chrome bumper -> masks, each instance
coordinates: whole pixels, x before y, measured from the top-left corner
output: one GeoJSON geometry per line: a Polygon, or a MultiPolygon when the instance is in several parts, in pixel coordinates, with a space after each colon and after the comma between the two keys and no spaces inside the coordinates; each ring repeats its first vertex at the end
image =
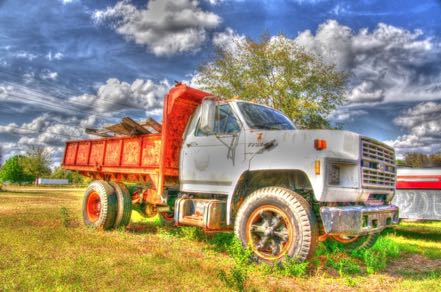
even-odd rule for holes
{"type": "Polygon", "coordinates": [[[320,212],[324,227],[326,233],[334,235],[349,235],[353,236],[379,232],[385,228],[397,224],[399,220],[398,213],[398,207],[394,205],[386,205],[384,206],[352,206],[330,207],[321,207],[320,212]]]}

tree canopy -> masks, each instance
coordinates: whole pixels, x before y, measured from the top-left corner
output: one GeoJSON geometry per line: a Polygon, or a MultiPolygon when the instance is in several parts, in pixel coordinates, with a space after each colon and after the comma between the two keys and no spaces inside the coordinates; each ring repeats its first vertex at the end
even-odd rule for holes
{"type": "Polygon", "coordinates": [[[4,165],[1,167],[0,172],[0,181],[4,182],[19,183],[30,181],[32,181],[32,178],[28,177],[25,173],[21,163],[23,156],[17,155],[13,156],[5,161],[4,165]]]}
{"type": "Polygon", "coordinates": [[[295,122],[299,128],[329,128],[330,125],[326,118],[336,107],[344,102],[346,75],[336,70],[335,66],[323,62],[316,56],[307,52],[285,36],[272,37],[263,37],[259,43],[249,39],[236,41],[233,46],[229,45],[221,46],[213,60],[200,67],[196,79],[196,83],[206,90],[220,97],[228,99],[238,96],[242,99],[260,103],[270,106],[283,112],[295,122]]]}
{"type": "Polygon", "coordinates": [[[59,166],[60,167],[56,167],[52,173],[51,178],[56,179],[68,179],[69,182],[76,185],[82,185],[87,184],[91,182],[91,179],[87,177],[83,176],[78,172],[74,171],[66,170],[59,166]]]}
{"type": "Polygon", "coordinates": [[[31,147],[27,152],[25,156],[23,156],[22,162],[22,166],[24,171],[26,175],[35,179],[41,177],[49,176],[51,173],[50,164],[51,166],[51,159],[50,154],[45,148],[41,147],[31,147]]]}
{"type": "Polygon", "coordinates": [[[398,160],[397,163],[400,166],[411,167],[415,168],[434,167],[441,167],[441,152],[434,153],[430,155],[424,154],[425,153],[413,152],[409,152],[404,155],[404,159],[402,160],[398,160]]]}
{"type": "Polygon", "coordinates": [[[0,180],[4,182],[9,181],[7,182],[16,183],[31,182],[35,180],[36,178],[41,177],[49,176],[51,174],[50,163],[51,165],[50,153],[42,147],[33,147],[24,155],[16,155],[9,158],[0,169],[0,180]]]}

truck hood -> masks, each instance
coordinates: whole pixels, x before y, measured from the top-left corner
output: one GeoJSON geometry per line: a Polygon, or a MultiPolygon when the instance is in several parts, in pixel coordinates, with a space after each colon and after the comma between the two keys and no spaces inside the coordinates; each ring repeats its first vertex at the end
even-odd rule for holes
{"type": "MultiPolygon", "coordinates": [[[[257,143],[259,139],[259,135],[261,135],[260,140],[264,143],[274,140],[277,142],[277,147],[285,150],[284,152],[291,150],[299,151],[298,154],[303,153],[315,154],[315,156],[354,160],[359,159],[360,151],[360,135],[354,132],[339,130],[288,130],[278,131],[265,130],[261,131],[254,131],[257,143]],[[314,148],[314,141],[317,139],[321,139],[327,141],[327,148],[319,151],[314,148]]],[[[251,135],[249,142],[253,140],[253,134],[251,135]]]]}

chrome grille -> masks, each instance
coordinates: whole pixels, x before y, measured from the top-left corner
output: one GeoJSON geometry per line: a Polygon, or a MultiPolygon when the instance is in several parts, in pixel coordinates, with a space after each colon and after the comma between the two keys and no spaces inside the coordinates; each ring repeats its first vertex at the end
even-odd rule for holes
{"type": "Polygon", "coordinates": [[[394,149],[386,145],[375,140],[363,137],[361,140],[362,162],[362,183],[364,188],[373,188],[394,189],[395,185],[396,169],[394,149]]]}

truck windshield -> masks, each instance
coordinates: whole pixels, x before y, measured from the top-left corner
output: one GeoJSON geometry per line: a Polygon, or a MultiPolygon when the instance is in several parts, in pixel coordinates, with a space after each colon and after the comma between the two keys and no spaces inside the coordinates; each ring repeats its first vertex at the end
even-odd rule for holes
{"type": "Polygon", "coordinates": [[[244,102],[238,102],[239,109],[240,109],[247,123],[251,128],[256,129],[279,130],[290,130],[295,129],[293,123],[285,116],[281,113],[268,107],[263,106],[255,104],[244,102]]]}

